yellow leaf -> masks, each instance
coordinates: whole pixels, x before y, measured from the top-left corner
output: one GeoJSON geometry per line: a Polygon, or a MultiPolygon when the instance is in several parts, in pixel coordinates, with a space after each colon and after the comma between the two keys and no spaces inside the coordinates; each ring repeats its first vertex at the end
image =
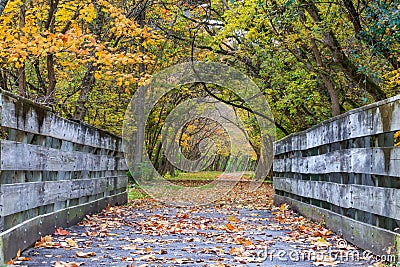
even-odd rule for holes
{"type": "Polygon", "coordinates": [[[119,85],[117,86],[122,86],[123,82],[123,79],[122,78],[118,78],[117,84],[119,85]]]}
{"type": "Polygon", "coordinates": [[[147,26],[144,26],[143,31],[143,38],[146,39],[149,37],[150,37],[150,36],[147,26]]]}
{"type": "Polygon", "coordinates": [[[283,211],[288,209],[288,205],[285,203],[284,203],[280,206],[279,210],[280,208],[280,211],[283,211]]]}
{"type": "Polygon", "coordinates": [[[77,245],[76,241],[72,240],[74,239],[69,238],[68,240],[67,238],[68,245],[71,247],[77,247],[77,245]]]}

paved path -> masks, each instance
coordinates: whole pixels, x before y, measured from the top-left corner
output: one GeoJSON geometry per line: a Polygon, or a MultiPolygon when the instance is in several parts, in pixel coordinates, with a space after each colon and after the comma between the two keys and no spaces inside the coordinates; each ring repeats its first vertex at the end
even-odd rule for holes
{"type": "Polygon", "coordinates": [[[239,188],[225,199],[211,206],[191,208],[178,208],[161,206],[151,199],[137,200],[126,206],[110,208],[97,215],[90,216],[79,225],[60,231],[58,235],[49,236],[37,243],[37,248],[32,248],[22,253],[21,257],[32,258],[28,261],[16,262],[23,266],[78,266],[84,264],[83,266],[248,266],[370,266],[367,261],[358,259],[358,250],[350,246],[346,246],[343,241],[328,230],[293,214],[287,207],[271,208],[270,198],[264,197],[272,191],[268,184],[255,191],[242,196],[239,188]]]}

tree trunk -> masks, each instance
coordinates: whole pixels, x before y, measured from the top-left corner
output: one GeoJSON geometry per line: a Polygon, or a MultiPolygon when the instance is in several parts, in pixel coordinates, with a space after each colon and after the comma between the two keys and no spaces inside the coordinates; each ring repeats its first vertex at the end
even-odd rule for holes
{"type": "Polygon", "coordinates": [[[341,114],[340,102],[339,101],[338,93],[331,79],[327,76],[323,74],[319,74],[319,77],[321,77],[328,92],[330,97],[331,102],[332,114],[333,117],[341,114]]]}
{"type": "Polygon", "coordinates": [[[95,83],[94,72],[96,71],[96,67],[95,67],[91,64],[86,72],[81,84],[81,88],[79,98],[77,102],[77,106],[75,110],[74,117],[75,120],[84,121],[87,111],[85,105],[87,101],[88,95],[91,90],[94,83],[95,83]]]}
{"type": "MultiPolygon", "coordinates": [[[[145,139],[145,126],[144,113],[145,91],[146,87],[142,86],[138,90],[138,98],[137,96],[138,101],[136,106],[137,112],[137,128],[135,148],[134,163],[134,178],[140,178],[141,174],[141,170],[140,170],[142,162],[143,150],[145,139]]],[[[145,21],[145,5],[141,10],[138,19],[138,23],[143,30],[145,21]]],[[[139,76],[144,75],[146,70],[144,63],[139,63],[139,76]]],[[[144,40],[142,37],[139,49],[141,53],[145,53],[145,49],[143,45],[144,40]]]]}
{"type": "Polygon", "coordinates": [[[7,83],[8,81],[7,73],[5,69],[1,69],[0,76],[0,85],[1,89],[2,89],[7,91],[8,89],[7,83]]]}
{"type": "MultiPolygon", "coordinates": [[[[318,71],[319,75],[323,81],[324,84],[329,94],[331,102],[332,115],[333,117],[339,115],[340,115],[341,111],[340,106],[338,95],[338,92],[333,82],[329,76],[321,72],[323,71],[318,71]]],[[[311,49],[313,53],[318,68],[322,68],[323,66],[322,56],[314,39],[310,36],[311,49]]]]}
{"type": "Polygon", "coordinates": [[[38,88],[42,91],[37,93],[42,93],[44,96],[46,93],[46,85],[45,81],[42,76],[40,70],[40,63],[39,59],[35,59],[34,66],[38,82],[38,88]]]}
{"type": "MultiPolygon", "coordinates": [[[[52,53],[48,53],[47,56],[46,60],[47,66],[47,72],[48,86],[46,90],[46,98],[49,98],[53,93],[55,89],[56,85],[56,81],[54,65],[54,56],[52,53]]],[[[49,32],[54,34],[55,30],[55,19],[54,15],[56,11],[57,7],[59,3],[59,0],[54,1],[50,0],[49,12],[45,25],[45,30],[46,28],[49,32]]]]}
{"type": "MultiPolygon", "coordinates": [[[[348,13],[350,21],[352,22],[356,38],[361,40],[367,43],[371,46],[375,46],[379,41],[374,38],[368,38],[368,40],[363,39],[360,34],[362,30],[361,22],[360,19],[360,15],[355,8],[352,0],[343,0],[343,3],[348,13]]],[[[385,58],[392,66],[396,71],[400,66],[400,63],[395,56],[391,54],[388,48],[389,47],[383,47],[381,51],[382,54],[385,58]]]]}
{"type": "MultiPolygon", "coordinates": [[[[26,96],[26,80],[25,63],[22,63],[22,66],[19,68],[18,73],[18,91],[21,96],[26,96]]],[[[20,27],[21,33],[20,31],[20,36],[24,36],[24,31],[23,33],[22,29],[25,25],[26,8],[26,4],[23,0],[20,9],[20,27]]]]}
{"type": "MultiPolygon", "coordinates": [[[[364,88],[376,101],[382,100],[386,98],[386,94],[368,75],[358,72],[358,68],[354,64],[346,55],[343,51],[337,39],[334,35],[332,31],[327,31],[323,33],[324,38],[323,41],[327,46],[331,54],[334,63],[339,66],[344,74],[352,81],[360,86],[360,88],[364,88]]],[[[304,4],[305,9],[311,17],[316,24],[321,23],[322,21],[319,14],[319,10],[312,0],[309,1],[305,0],[300,0],[300,2],[304,4]]]]}
{"type": "Polygon", "coordinates": [[[48,80],[48,86],[46,90],[46,97],[50,97],[53,93],[55,89],[56,85],[56,80],[54,66],[54,57],[52,53],[48,53],[47,56],[46,60],[47,64],[48,80]]]}

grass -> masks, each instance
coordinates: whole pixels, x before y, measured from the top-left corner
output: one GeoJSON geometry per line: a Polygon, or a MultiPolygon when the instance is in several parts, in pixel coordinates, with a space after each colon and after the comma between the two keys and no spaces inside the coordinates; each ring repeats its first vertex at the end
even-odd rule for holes
{"type": "MultiPolygon", "coordinates": [[[[223,172],[213,171],[203,171],[201,172],[188,172],[190,173],[184,172],[179,172],[177,176],[173,177],[171,176],[167,176],[166,179],[171,181],[178,180],[197,181],[199,180],[204,181],[212,181],[216,179],[219,175],[223,174],[223,172]]],[[[245,178],[250,178],[250,179],[254,177],[254,173],[253,172],[250,172],[243,174],[244,179],[245,178]]]]}
{"type": "Polygon", "coordinates": [[[210,171],[204,171],[202,172],[190,172],[188,173],[184,172],[180,172],[177,176],[173,177],[170,176],[166,178],[169,180],[190,180],[188,181],[195,180],[202,180],[211,181],[216,179],[218,175],[222,174],[224,172],[210,171]]]}
{"type": "Polygon", "coordinates": [[[150,196],[142,189],[138,186],[132,185],[128,187],[128,200],[140,199],[147,198],[150,196]]]}
{"type": "MultiPolygon", "coordinates": [[[[164,177],[168,180],[172,182],[177,181],[188,181],[186,182],[195,181],[201,181],[205,182],[210,181],[210,182],[216,179],[219,175],[224,172],[208,171],[203,171],[201,172],[193,172],[189,173],[183,172],[179,172],[177,176],[173,177],[170,176],[164,177]]],[[[142,188],[137,185],[131,185],[128,189],[128,199],[130,200],[148,198],[150,197],[142,188]]],[[[198,185],[200,189],[209,189],[214,187],[216,185],[209,184],[201,185],[201,183],[198,185]]],[[[245,173],[243,176],[250,179],[254,177],[254,173],[245,173]]],[[[177,190],[182,188],[182,186],[179,182],[179,185],[172,185],[170,189],[175,189],[177,190]]],[[[272,181],[265,180],[266,183],[272,184],[272,181]]],[[[184,186],[190,186],[185,184],[184,184],[184,186]]]]}

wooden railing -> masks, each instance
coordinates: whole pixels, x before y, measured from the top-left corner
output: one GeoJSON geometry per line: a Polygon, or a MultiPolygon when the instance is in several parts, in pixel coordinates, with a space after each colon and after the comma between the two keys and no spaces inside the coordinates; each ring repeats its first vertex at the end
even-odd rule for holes
{"type": "Polygon", "coordinates": [[[288,136],[275,144],[274,176],[275,204],[279,205],[285,202],[304,215],[316,220],[323,220],[327,226],[343,236],[348,240],[364,249],[379,255],[390,253],[400,253],[400,236],[398,232],[400,221],[400,147],[394,147],[394,136],[400,129],[400,95],[390,99],[357,109],[322,123],[308,130],[288,136]]]}
{"type": "Polygon", "coordinates": [[[127,202],[127,178],[126,173],[127,169],[123,155],[121,144],[122,140],[117,136],[81,123],[70,121],[57,116],[48,109],[1,90],[1,116],[0,193],[0,257],[2,262],[14,257],[19,249],[23,250],[31,245],[42,236],[52,233],[56,228],[69,226],[75,224],[84,218],[86,214],[97,212],[109,205],[122,204],[127,202]]]}

